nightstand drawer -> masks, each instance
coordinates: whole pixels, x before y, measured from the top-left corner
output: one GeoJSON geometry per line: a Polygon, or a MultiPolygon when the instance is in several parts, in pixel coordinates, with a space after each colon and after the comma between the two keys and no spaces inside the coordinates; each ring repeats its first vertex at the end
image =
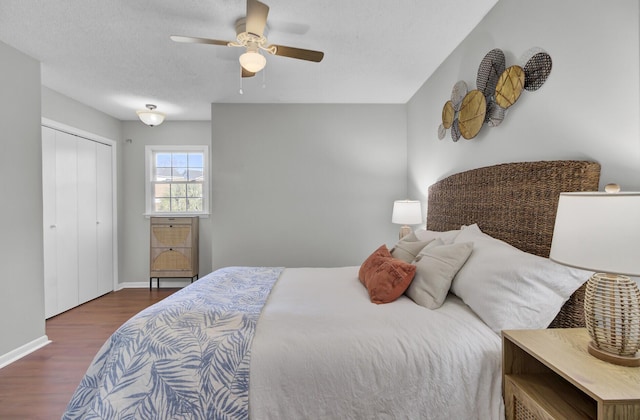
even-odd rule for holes
{"type": "Polygon", "coordinates": [[[596,402],[555,375],[541,373],[539,374],[528,374],[506,375],[504,383],[505,391],[505,412],[507,420],[546,420],[569,419],[573,420],[592,419],[597,418],[597,406],[596,402]]]}

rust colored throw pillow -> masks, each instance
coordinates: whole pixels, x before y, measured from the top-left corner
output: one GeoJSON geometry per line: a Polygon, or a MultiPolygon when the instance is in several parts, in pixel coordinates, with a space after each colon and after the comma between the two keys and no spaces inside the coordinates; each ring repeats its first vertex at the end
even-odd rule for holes
{"type": "Polygon", "coordinates": [[[386,245],[382,245],[367,258],[360,268],[359,273],[359,279],[367,289],[370,297],[371,302],[378,304],[392,302],[402,295],[411,283],[417,268],[413,265],[392,257],[386,245]]]}

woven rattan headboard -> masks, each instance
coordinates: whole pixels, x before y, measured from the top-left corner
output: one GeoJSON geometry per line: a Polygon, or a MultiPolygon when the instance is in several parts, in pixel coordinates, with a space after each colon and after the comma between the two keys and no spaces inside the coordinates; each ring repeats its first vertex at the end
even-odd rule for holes
{"type": "MultiPolygon", "coordinates": [[[[459,229],[461,225],[477,224],[483,232],[502,240],[524,251],[545,257],[549,255],[558,201],[560,192],[579,191],[598,191],[600,168],[598,163],[583,161],[540,161],[503,164],[471,170],[452,175],[432,185],[429,189],[427,221],[427,228],[436,231],[459,229]]],[[[584,285],[565,304],[550,327],[585,327],[583,306],[584,285]]]]}
{"type": "Polygon", "coordinates": [[[564,160],[509,163],[475,169],[452,175],[433,184],[429,189],[427,221],[427,229],[438,231],[457,229],[462,225],[477,223],[481,230],[524,251],[548,258],[554,226],[556,210],[560,192],[579,191],[598,191],[600,164],[593,162],[564,160]]]}

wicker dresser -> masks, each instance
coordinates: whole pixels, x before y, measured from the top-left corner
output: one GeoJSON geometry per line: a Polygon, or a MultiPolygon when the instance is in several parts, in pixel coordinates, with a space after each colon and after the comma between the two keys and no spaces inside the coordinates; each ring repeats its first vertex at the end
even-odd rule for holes
{"type": "Polygon", "coordinates": [[[640,368],[617,366],[600,360],[588,354],[587,346],[590,339],[585,328],[569,329],[521,330],[503,331],[503,388],[507,420],[588,419],[627,420],[640,419],[640,368]]]}
{"type": "Polygon", "coordinates": [[[186,278],[197,279],[199,263],[198,254],[198,217],[152,217],[150,229],[150,278],[149,287],[152,288],[152,281],[155,277],[159,288],[161,277],[168,278],[186,278]]]}

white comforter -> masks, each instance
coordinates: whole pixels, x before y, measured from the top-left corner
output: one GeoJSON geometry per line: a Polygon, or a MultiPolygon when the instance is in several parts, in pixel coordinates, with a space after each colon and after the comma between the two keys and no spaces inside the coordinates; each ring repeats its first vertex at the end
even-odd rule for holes
{"type": "Polygon", "coordinates": [[[405,296],[390,304],[377,305],[370,302],[366,290],[357,279],[358,267],[338,268],[291,268],[284,271],[271,293],[259,319],[252,347],[249,401],[250,418],[254,420],[271,419],[443,419],[453,420],[500,419],[504,417],[501,393],[501,345],[499,337],[488,327],[459,299],[451,294],[441,308],[433,311],[419,306],[405,296]]]}

